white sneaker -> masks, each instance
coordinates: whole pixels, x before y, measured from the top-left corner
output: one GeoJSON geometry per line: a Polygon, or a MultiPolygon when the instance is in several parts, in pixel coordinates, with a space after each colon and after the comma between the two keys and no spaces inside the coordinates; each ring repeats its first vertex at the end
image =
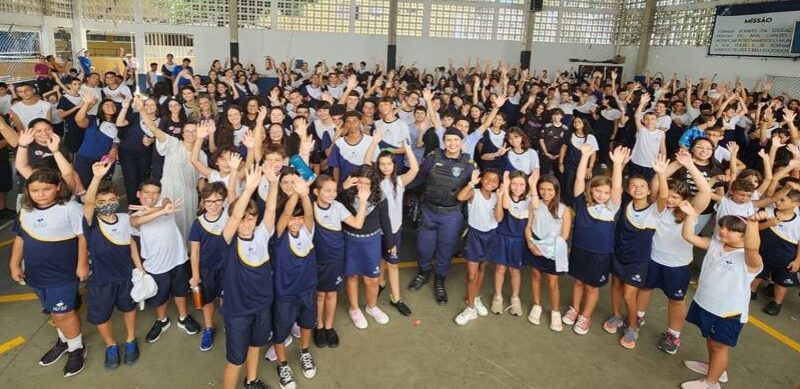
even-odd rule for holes
{"type": "Polygon", "coordinates": [[[512,297],[510,300],[510,307],[509,305],[510,312],[512,316],[521,316],[523,313],[521,305],[521,300],[517,297],[512,297]]]}
{"type": "MultiPolygon", "coordinates": [[[[265,359],[270,361],[273,362],[277,360],[277,357],[274,346],[273,344],[267,351],[265,355],[265,359]]],[[[291,345],[293,340],[291,336],[289,336],[284,342],[284,346],[288,348],[291,345]]]]}
{"type": "Polygon", "coordinates": [[[560,311],[551,311],[550,328],[552,331],[559,332],[563,331],[563,328],[562,319],[560,311]]]}
{"type": "Polygon", "coordinates": [[[365,329],[368,327],[368,323],[361,310],[359,308],[353,309],[348,310],[349,316],[356,328],[361,329],[365,329]]]}
{"type": "Polygon", "coordinates": [[[389,317],[377,306],[372,307],[366,307],[366,313],[373,317],[374,320],[379,324],[389,324],[389,317]]]}
{"type": "Polygon", "coordinates": [[[681,386],[682,389],[720,389],[721,387],[719,383],[711,384],[704,379],[699,379],[701,380],[690,381],[682,383],[681,386]]]}
{"type": "Polygon", "coordinates": [[[528,321],[533,324],[535,325],[539,325],[540,323],[540,319],[542,312],[542,307],[539,305],[534,305],[531,310],[528,316],[528,321]]]}
{"type": "Polygon", "coordinates": [[[488,315],[488,310],[482,302],[481,298],[479,296],[475,298],[474,303],[474,308],[479,316],[484,317],[488,315]]]}
{"type": "Polygon", "coordinates": [[[301,334],[301,330],[298,324],[296,323],[294,323],[291,329],[291,335],[296,338],[300,338],[301,334]]]}
{"type": "Polygon", "coordinates": [[[503,303],[503,299],[502,296],[494,296],[492,300],[491,309],[492,312],[496,314],[502,314],[504,311],[503,303]]]}
{"type": "Polygon", "coordinates": [[[466,307],[455,319],[456,324],[461,326],[465,325],[470,321],[474,320],[478,318],[478,311],[474,308],[466,307]]]}
{"type": "MultiPolygon", "coordinates": [[[[689,369],[694,372],[705,376],[708,372],[708,364],[704,362],[696,361],[684,361],[684,365],[689,369]]],[[[728,383],[728,378],[727,371],[724,371],[719,378],[719,382],[724,383],[728,383]]]]}

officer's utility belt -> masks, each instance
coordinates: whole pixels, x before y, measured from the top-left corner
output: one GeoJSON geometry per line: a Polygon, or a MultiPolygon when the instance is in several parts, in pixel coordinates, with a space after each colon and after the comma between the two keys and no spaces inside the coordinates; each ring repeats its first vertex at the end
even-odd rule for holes
{"type": "Polygon", "coordinates": [[[344,233],[349,236],[359,238],[368,238],[377,235],[381,234],[381,230],[379,229],[371,233],[365,234],[357,234],[344,230],[344,233]]]}
{"type": "Polygon", "coordinates": [[[423,206],[435,213],[445,213],[456,212],[461,211],[462,207],[462,205],[460,204],[452,206],[439,206],[431,204],[426,202],[423,206]]]}

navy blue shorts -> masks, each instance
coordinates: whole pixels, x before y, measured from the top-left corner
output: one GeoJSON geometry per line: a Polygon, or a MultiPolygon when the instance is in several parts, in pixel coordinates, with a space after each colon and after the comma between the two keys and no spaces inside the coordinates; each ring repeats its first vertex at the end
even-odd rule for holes
{"type": "Polygon", "coordinates": [[[660,288],[669,300],[678,301],[684,300],[691,278],[691,272],[688,266],[671,267],[665,266],[651,260],[647,272],[647,277],[642,288],[651,289],[660,288]]]}
{"type": "Polygon", "coordinates": [[[524,241],[524,237],[520,236],[510,236],[502,234],[497,234],[496,236],[497,244],[495,248],[495,254],[491,261],[497,264],[508,266],[517,269],[521,269],[523,262],[523,255],[528,249],[524,241]]]}
{"type": "Polygon", "coordinates": [[[740,315],[733,317],[723,318],[705,310],[693,301],[690,307],[685,320],[698,326],[704,338],[708,338],[731,347],[735,347],[744,324],[740,322],[740,315]]]}
{"type": "Polygon", "coordinates": [[[366,237],[356,237],[345,233],[345,257],[344,276],[351,276],[357,275],[375,278],[380,275],[381,243],[382,238],[380,234],[377,234],[366,237]]]}
{"type": "Polygon", "coordinates": [[[649,258],[644,260],[630,258],[622,256],[614,255],[612,258],[612,273],[615,275],[626,284],[639,288],[643,287],[647,278],[647,274],[651,260],[649,258]]]}
{"type": "Polygon", "coordinates": [[[272,327],[272,305],[271,305],[253,314],[237,316],[227,316],[223,315],[223,319],[225,327],[226,347],[226,358],[228,362],[234,365],[242,365],[246,360],[247,351],[249,347],[260,347],[269,344],[272,327]]]}
{"type": "Polygon", "coordinates": [[[793,287],[800,286],[800,273],[796,272],[790,272],[786,267],[788,263],[786,265],[770,264],[765,261],[763,271],[757,276],[762,279],[770,279],[777,285],[784,287],[793,287]]]}
{"type": "Polygon", "coordinates": [[[12,190],[13,186],[13,175],[10,163],[8,159],[0,159],[0,192],[7,192],[12,190]]]}
{"type": "Polygon", "coordinates": [[[129,279],[124,281],[104,283],[99,285],[90,282],[88,286],[88,298],[87,321],[92,324],[97,325],[107,322],[110,319],[115,307],[122,312],[130,312],[136,308],[136,304],[131,297],[130,293],[133,286],[132,281],[129,279]]]}
{"type": "Polygon", "coordinates": [[[402,230],[400,230],[393,234],[397,249],[397,255],[393,258],[389,254],[389,250],[393,247],[386,247],[384,240],[385,239],[381,239],[381,247],[382,257],[387,263],[394,264],[399,264],[401,242],[401,238],[402,230]]]}
{"type": "Polygon", "coordinates": [[[467,235],[465,251],[465,258],[471,262],[481,262],[489,260],[495,254],[498,241],[496,231],[495,229],[485,232],[469,227],[467,235]]]}
{"type": "Polygon", "coordinates": [[[37,295],[42,306],[47,312],[54,314],[62,314],[72,311],[76,308],[75,303],[79,285],[79,281],[69,282],[62,284],[40,287],[31,287],[37,295]]]}
{"type": "Polygon", "coordinates": [[[151,274],[157,285],[158,289],[157,294],[146,301],[147,305],[156,307],[162,305],[167,302],[170,297],[184,297],[188,296],[190,292],[189,283],[190,275],[189,264],[188,261],[175,267],[169,271],[161,274],[151,274]]]}
{"type": "Polygon", "coordinates": [[[200,284],[204,304],[212,303],[218,298],[222,298],[222,292],[223,268],[207,268],[200,267],[201,286],[200,284]]]}
{"type": "Polygon", "coordinates": [[[282,343],[290,334],[293,324],[297,323],[299,327],[306,329],[312,329],[316,327],[317,315],[316,295],[312,292],[307,296],[290,300],[276,299],[274,303],[273,343],[282,343]]]}
{"type": "Polygon", "coordinates": [[[612,254],[600,254],[587,251],[573,245],[569,255],[569,275],[578,280],[593,287],[602,287],[608,283],[612,254]]]}
{"type": "Polygon", "coordinates": [[[556,264],[555,260],[552,260],[542,256],[536,256],[531,253],[523,256],[523,261],[524,265],[529,266],[547,274],[556,275],[560,275],[565,273],[563,272],[556,272],[556,264]]]}
{"type": "Polygon", "coordinates": [[[317,261],[317,291],[322,292],[330,292],[337,291],[341,285],[343,281],[344,259],[340,259],[329,262],[321,262],[317,261]]]}

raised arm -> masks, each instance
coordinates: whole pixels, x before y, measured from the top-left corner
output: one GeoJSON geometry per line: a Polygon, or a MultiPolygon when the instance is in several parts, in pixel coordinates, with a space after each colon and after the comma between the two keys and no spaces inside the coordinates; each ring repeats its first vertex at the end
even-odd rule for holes
{"type": "Polygon", "coordinates": [[[407,140],[403,145],[405,152],[406,157],[409,163],[409,168],[407,172],[403,173],[400,177],[403,186],[407,186],[408,184],[412,182],[417,175],[419,171],[419,163],[407,140]]]}
{"type": "Polygon", "coordinates": [[[687,170],[698,189],[691,201],[692,205],[697,212],[703,211],[708,205],[711,199],[712,193],[712,188],[710,184],[703,174],[695,165],[690,153],[685,150],[679,150],[675,157],[678,164],[687,170]]]}
{"type": "MultiPolygon", "coordinates": [[[[222,235],[226,242],[230,244],[243,218],[251,196],[258,186],[262,175],[261,167],[257,166],[251,166],[247,172],[245,188],[242,194],[233,205],[233,209],[229,218],[223,230],[222,235]]],[[[270,191],[269,199],[273,196],[272,192],[277,191],[276,185],[271,184],[269,189],[270,191]]],[[[265,211],[264,219],[270,213],[265,211]]],[[[274,221],[274,212],[273,212],[272,220],[274,221]]],[[[277,192],[274,196],[277,198],[277,192]]],[[[267,206],[270,206],[269,200],[267,206]]],[[[274,204],[272,206],[274,211],[274,204]]]]}
{"type": "Polygon", "coordinates": [[[365,165],[373,165],[373,157],[377,148],[378,148],[379,144],[382,139],[382,130],[376,129],[373,133],[372,137],[372,141],[367,150],[365,154],[364,161],[363,161],[365,165]]]}
{"type": "Polygon", "coordinates": [[[656,161],[654,161],[652,165],[656,175],[654,182],[658,185],[653,185],[653,191],[655,195],[655,201],[657,205],[657,211],[662,212],[666,209],[666,205],[669,197],[669,190],[667,180],[666,170],[669,165],[669,161],[664,154],[659,154],[656,161]]]}
{"type": "Polygon", "coordinates": [[[423,98],[426,103],[427,114],[430,119],[432,124],[434,128],[442,128],[442,124],[441,120],[438,115],[435,111],[433,107],[432,101],[433,97],[433,93],[430,89],[424,88],[422,92],[423,98]]]}
{"type": "MultiPolygon", "coordinates": [[[[197,126],[197,137],[193,145],[190,156],[190,162],[195,169],[202,175],[206,177],[210,176],[214,170],[210,168],[202,162],[200,161],[199,156],[205,139],[209,137],[210,131],[208,123],[204,121],[197,126]]],[[[236,176],[236,172],[232,170],[231,175],[236,176]]]]}
{"type": "MultiPolygon", "coordinates": [[[[9,146],[13,147],[17,147],[19,135],[17,131],[16,131],[8,125],[2,115],[0,115],[0,135],[2,135],[4,139],[8,142],[9,146]]],[[[20,131],[26,130],[23,128],[19,128],[20,131]]],[[[12,110],[11,114],[16,117],[12,110]]]]}
{"type": "Polygon", "coordinates": [[[744,241],[745,261],[747,265],[748,273],[757,273],[761,271],[763,264],[763,260],[759,252],[760,242],[759,225],[759,221],[768,219],[767,212],[762,210],[753,215],[748,217],[746,230],[744,237],[744,241]]]}
{"type": "Polygon", "coordinates": [[[498,113],[501,106],[505,104],[507,97],[501,94],[497,96],[494,102],[494,106],[487,117],[487,118],[476,130],[482,135],[491,125],[498,113]]]}
{"type": "Polygon", "coordinates": [[[128,125],[127,115],[133,100],[128,95],[123,95],[123,102],[121,106],[120,110],[117,116],[115,124],[118,127],[124,127],[128,125]]]}
{"type": "Polygon", "coordinates": [[[83,214],[85,220],[88,225],[92,225],[95,211],[95,204],[97,191],[103,178],[108,172],[112,165],[111,163],[96,162],[92,166],[93,177],[84,198],[83,214]]]}
{"type": "Polygon", "coordinates": [[[710,238],[698,236],[694,231],[697,220],[698,211],[693,207],[691,203],[687,201],[682,201],[679,208],[687,215],[683,223],[682,230],[682,237],[694,246],[705,250],[709,248],[710,238]]]}
{"type": "Polygon", "coordinates": [[[612,181],[611,196],[610,201],[616,206],[620,206],[622,201],[623,186],[622,188],[623,171],[625,166],[629,161],[631,156],[630,148],[618,146],[610,154],[610,158],[613,163],[612,181]]]}
{"type": "Polygon", "coordinates": [[[581,158],[579,164],[577,168],[575,181],[573,189],[573,195],[577,197],[582,194],[585,190],[585,185],[586,173],[588,169],[588,165],[590,157],[596,152],[593,149],[590,144],[582,144],[580,148],[581,154],[581,158]]]}
{"type": "Polygon", "coordinates": [[[90,107],[96,103],[96,98],[91,94],[87,94],[89,95],[84,96],[81,102],[81,106],[77,113],[76,112],[75,121],[78,127],[82,128],[86,128],[89,126],[88,111],[90,107]]]}
{"type": "Polygon", "coordinates": [[[474,196],[475,186],[479,183],[480,179],[480,172],[477,168],[472,171],[470,182],[458,191],[456,199],[461,202],[470,201],[474,196]]]}

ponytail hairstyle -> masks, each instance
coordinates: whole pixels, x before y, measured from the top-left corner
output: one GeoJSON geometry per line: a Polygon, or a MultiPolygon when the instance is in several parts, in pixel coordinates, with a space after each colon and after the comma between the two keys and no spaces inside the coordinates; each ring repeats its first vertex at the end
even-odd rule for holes
{"type": "Polygon", "coordinates": [[[559,219],[559,215],[558,213],[560,202],[560,183],[556,177],[551,174],[541,175],[537,183],[537,192],[540,185],[544,183],[550,183],[554,188],[554,197],[551,201],[547,206],[550,213],[555,220],[559,219]]]}

